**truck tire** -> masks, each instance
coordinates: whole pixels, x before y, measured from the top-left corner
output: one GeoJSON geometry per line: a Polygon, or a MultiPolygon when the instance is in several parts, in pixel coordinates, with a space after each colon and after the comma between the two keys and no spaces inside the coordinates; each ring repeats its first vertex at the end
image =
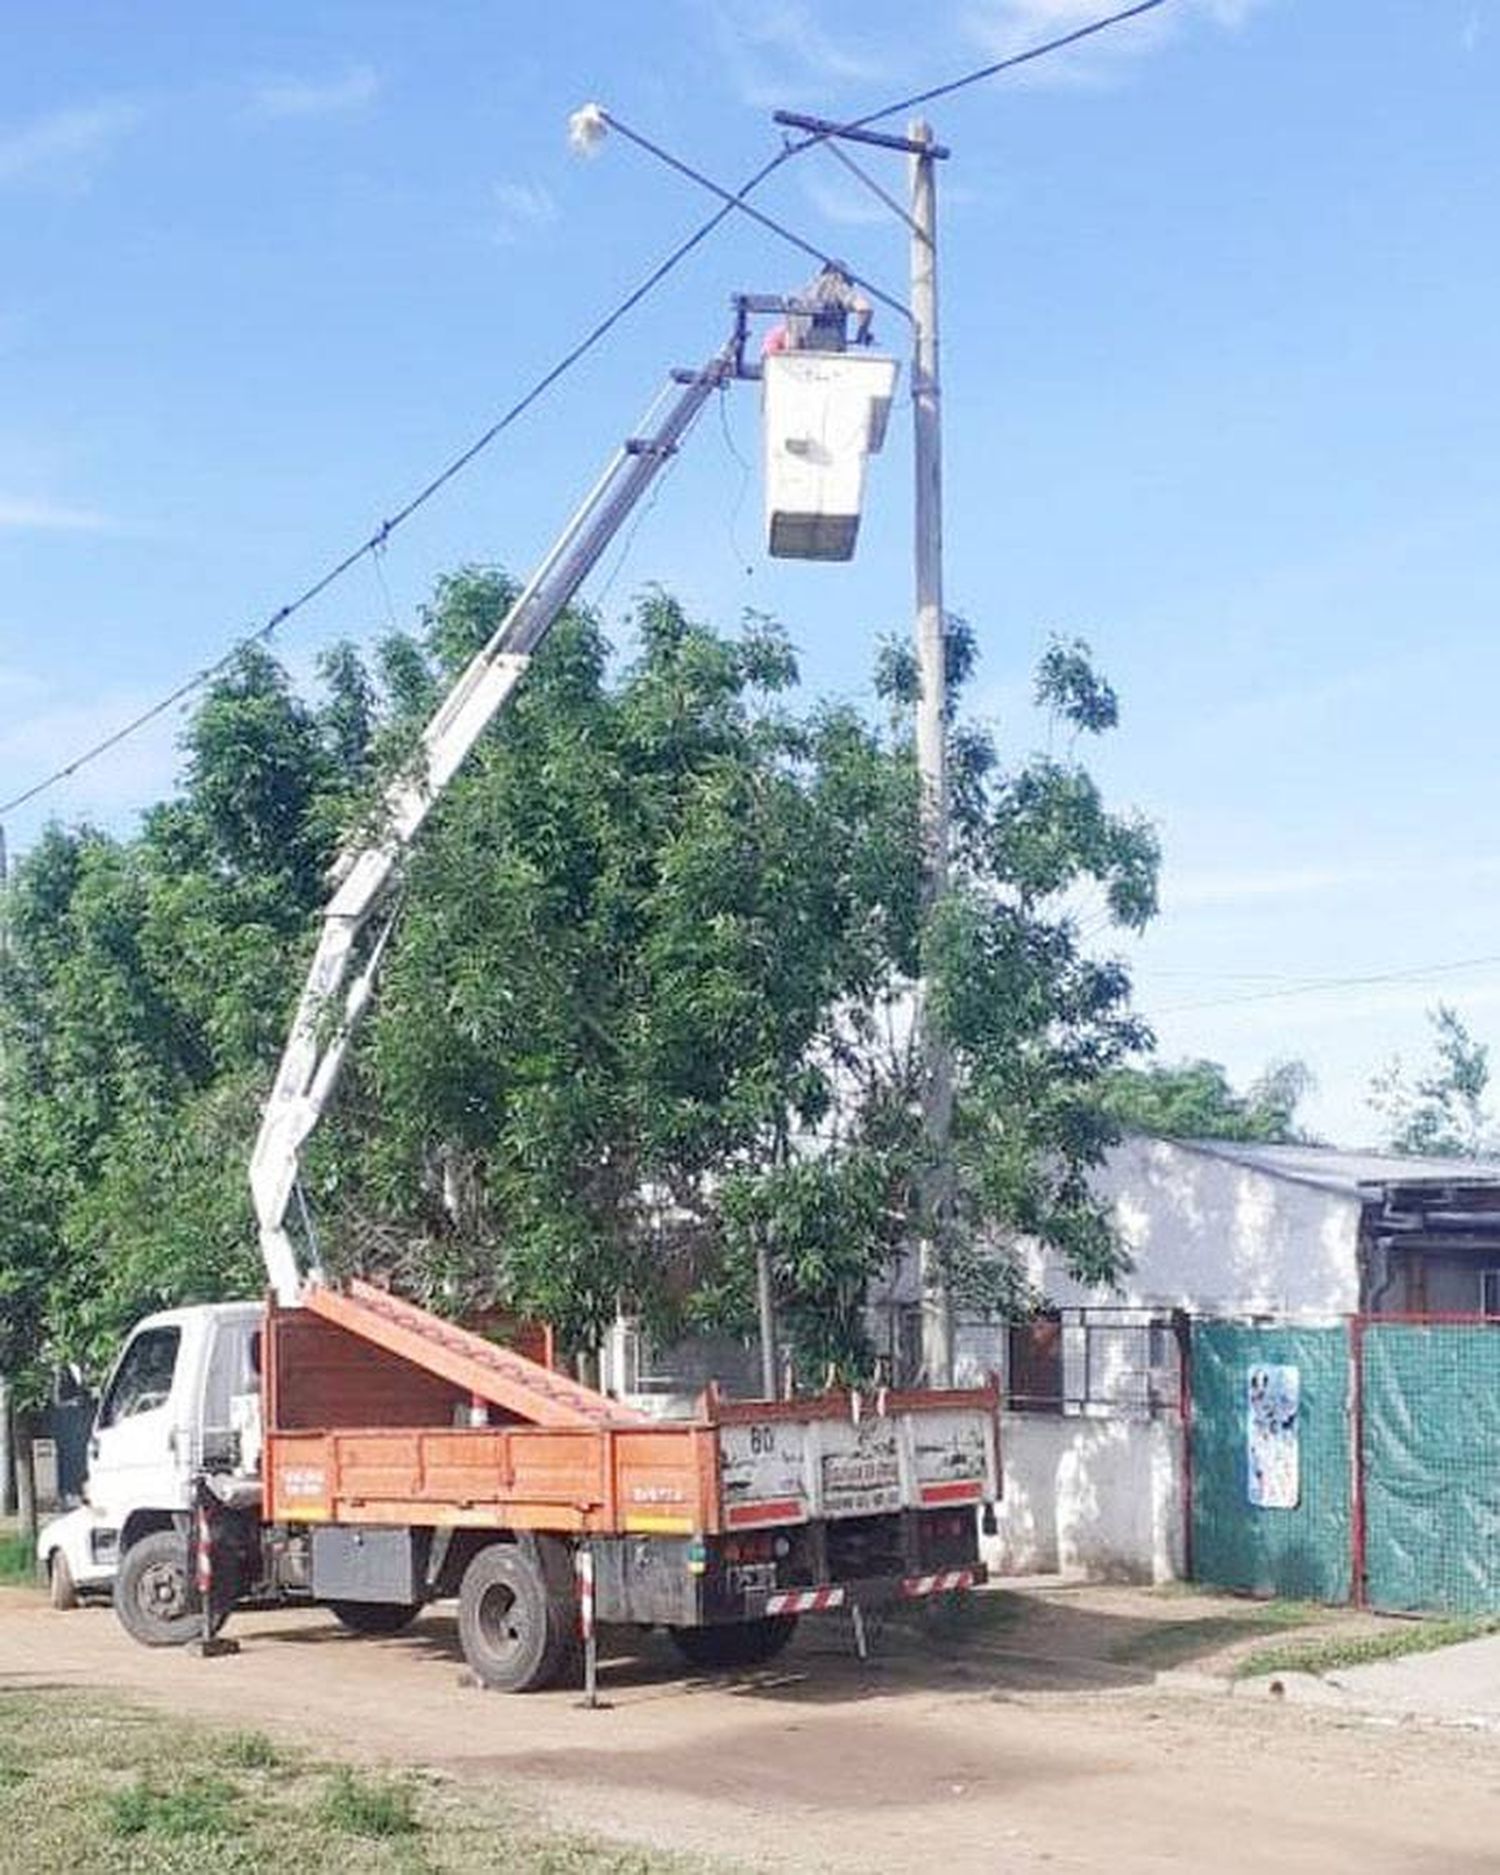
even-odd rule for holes
{"type": "Polygon", "coordinates": [[[421,1611],[422,1604],[346,1601],[330,1601],[326,1605],[342,1626],[353,1633],[370,1636],[393,1635],[401,1632],[410,1625],[421,1611]]]}
{"type": "Polygon", "coordinates": [[[128,1548],[121,1562],[113,1591],[114,1608],[123,1626],[134,1639],[147,1646],[184,1645],[201,1634],[200,1602],[191,1581],[187,1539],[173,1529],[148,1533],[128,1548]]]}
{"type": "Polygon", "coordinates": [[[66,1611],[78,1608],[79,1598],[71,1567],[63,1550],[59,1548],[52,1552],[48,1562],[47,1577],[50,1606],[55,1610],[66,1611]]]}
{"type": "Polygon", "coordinates": [[[777,1615],[743,1622],[697,1627],[678,1627],[670,1630],[670,1638],[680,1654],[693,1667],[706,1670],[721,1670],[757,1666],[769,1661],[789,1643],[797,1625],[796,1615],[777,1615]]]}
{"type": "Polygon", "coordinates": [[[574,1607],[561,1591],[556,1570],[549,1570],[533,1544],[494,1543],[479,1551],[470,1562],[460,1584],[458,1602],[459,1635],[465,1659],[479,1682],[497,1691],[516,1692],[539,1690],[555,1683],[569,1664],[573,1643],[574,1607]]]}

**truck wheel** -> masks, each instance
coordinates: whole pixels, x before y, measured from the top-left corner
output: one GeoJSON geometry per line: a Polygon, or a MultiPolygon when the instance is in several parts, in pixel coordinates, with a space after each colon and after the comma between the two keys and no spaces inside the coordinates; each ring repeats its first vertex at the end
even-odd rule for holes
{"type": "Polygon", "coordinates": [[[48,1585],[50,1605],[56,1610],[67,1611],[78,1607],[79,1599],[73,1575],[65,1553],[60,1548],[53,1551],[48,1563],[48,1585]]]}
{"type": "Polygon", "coordinates": [[[475,1676],[491,1689],[510,1692],[536,1691],[557,1681],[570,1657],[574,1613],[571,1603],[549,1585],[547,1573],[532,1547],[500,1542],[482,1549],[470,1562],[461,1581],[458,1602],[459,1634],[464,1656],[475,1676]]]}
{"type": "Polygon", "coordinates": [[[778,1615],[742,1622],[692,1628],[678,1627],[670,1630],[670,1637],[677,1650],[690,1665],[702,1669],[731,1669],[760,1665],[774,1657],[789,1643],[797,1625],[796,1615],[778,1615]]]}
{"type": "Polygon", "coordinates": [[[173,1530],[151,1532],[130,1546],[121,1562],[114,1587],[114,1607],[123,1626],[134,1639],[147,1646],[182,1645],[198,1637],[201,1631],[200,1605],[190,1578],[187,1539],[173,1530]]]}
{"type": "Polygon", "coordinates": [[[341,1625],[353,1633],[372,1636],[397,1634],[409,1626],[421,1611],[422,1604],[345,1601],[332,1601],[325,1604],[341,1625]]]}

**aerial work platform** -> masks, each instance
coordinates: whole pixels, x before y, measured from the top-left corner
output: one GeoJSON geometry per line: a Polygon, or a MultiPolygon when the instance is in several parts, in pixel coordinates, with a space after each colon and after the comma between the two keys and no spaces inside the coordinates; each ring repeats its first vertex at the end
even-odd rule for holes
{"type": "Polygon", "coordinates": [[[764,451],[768,550],[773,557],[848,561],[855,551],[862,508],[867,458],[882,449],[899,365],[892,358],[871,352],[791,350],[768,354],[762,362],[764,451]]]}

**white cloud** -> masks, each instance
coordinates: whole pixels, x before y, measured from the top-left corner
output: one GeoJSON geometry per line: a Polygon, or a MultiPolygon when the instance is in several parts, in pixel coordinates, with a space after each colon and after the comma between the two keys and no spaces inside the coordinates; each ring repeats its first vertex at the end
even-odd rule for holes
{"type": "Polygon", "coordinates": [[[720,0],[716,14],[717,37],[741,101],[757,110],[825,99],[830,90],[882,81],[890,76],[889,62],[870,49],[834,38],[804,0],[720,0]]]}
{"type": "Polygon", "coordinates": [[[378,73],[369,65],[359,65],[333,79],[315,80],[287,76],[265,81],[252,88],[252,103],[255,110],[265,117],[313,119],[351,115],[369,108],[379,94],[382,84],[378,73]]]}
{"type": "Polygon", "coordinates": [[[855,228],[889,224],[892,220],[892,212],[853,178],[819,175],[804,172],[799,180],[806,198],[822,219],[837,226],[855,228]]]}
{"type": "MultiPolygon", "coordinates": [[[[1163,44],[1190,18],[1205,19],[1219,28],[1237,29],[1264,0],[1177,0],[1174,4],[1120,23],[1024,70],[1026,82],[1054,85],[1094,85],[1112,82],[1124,69],[1163,44]]],[[[1084,26],[1102,16],[1098,0],[978,0],[966,16],[969,36],[991,59],[1005,58],[1084,26]]]]}
{"type": "Polygon", "coordinates": [[[96,165],[121,138],[137,126],[143,114],[138,106],[119,102],[54,111],[10,132],[0,132],[0,186],[19,186],[35,183],[78,189],[87,187],[96,165]]]}
{"type": "Polygon", "coordinates": [[[498,213],[494,234],[497,241],[504,245],[514,244],[527,233],[551,225],[557,218],[557,205],[551,193],[543,185],[522,181],[505,181],[494,184],[493,197],[498,213]]]}
{"type": "Polygon", "coordinates": [[[45,499],[6,496],[0,493],[0,530],[109,533],[118,531],[118,525],[108,517],[95,511],[62,504],[45,499]]]}

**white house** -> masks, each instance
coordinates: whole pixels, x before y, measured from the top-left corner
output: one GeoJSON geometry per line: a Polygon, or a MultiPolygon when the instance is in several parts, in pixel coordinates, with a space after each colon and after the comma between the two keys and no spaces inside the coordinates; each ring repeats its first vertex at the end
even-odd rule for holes
{"type": "Polygon", "coordinates": [[[1033,1245],[1027,1253],[1028,1274],[1050,1307],[1043,1319],[1018,1326],[966,1325],[959,1342],[969,1376],[997,1367],[1006,1379],[1005,1497],[989,1560],[1004,1573],[1044,1571],[1166,1580],[1179,1574],[1182,1560],[1180,1345],[1186,1315],[1328,1320],[1361,1312],[1500,1314],[1500,1164],[1347,1152],[1318,1147],[1242,1145],[1132,1136],[1112,1151],[1095,1187],[1108,1201],[1131,1264],[1113,1290],[1080,1286],[1053,1255],[1033,1245]]]}

